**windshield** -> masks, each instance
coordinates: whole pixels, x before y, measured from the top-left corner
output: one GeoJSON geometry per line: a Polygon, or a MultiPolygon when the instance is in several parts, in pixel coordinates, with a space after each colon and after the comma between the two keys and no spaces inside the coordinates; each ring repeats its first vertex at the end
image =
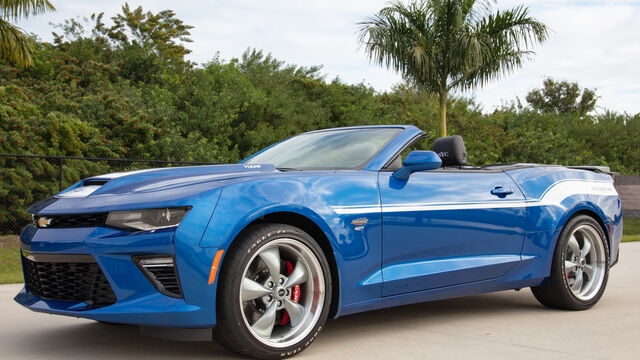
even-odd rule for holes
{"type": "Polygon", "coordinates": [[[273,164],[276,168],[301,170],[308,169],[357,169],[362,167],[396,135],[403,130],[399,128],[374,128],[364,129],[335,130],[316,132],[299,135],[284,141],[266,150],[247,161],[246,164],[273,164]]]}

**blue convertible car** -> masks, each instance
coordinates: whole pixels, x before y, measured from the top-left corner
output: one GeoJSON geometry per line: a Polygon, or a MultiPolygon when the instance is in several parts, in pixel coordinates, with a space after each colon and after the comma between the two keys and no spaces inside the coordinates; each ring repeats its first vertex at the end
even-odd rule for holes
{"type": "Polygon", "coordinates": [[[461,136],[438,138],[430,151],[410,151],[426,134],[415,126],[369,126],[312,131],[282,141],[237,164],[155,169],[110,174],[88,178],[29,208],[34,220],[20,235],[25,284],[15,301],[34,311],[151,327],[212,329],[216,339],[227,348],[249,356],[271,359],[292,356],[312,344],[327,318],[398,305],[530,286],[539,302],[553,308],[580,310],[592,307],[603,294],[611,265],[616,263],[622,232],[622,207],[607,167],[568,167],[531,164],[505,164],[480,167],[466,166],[466,151],[461,136]]]}

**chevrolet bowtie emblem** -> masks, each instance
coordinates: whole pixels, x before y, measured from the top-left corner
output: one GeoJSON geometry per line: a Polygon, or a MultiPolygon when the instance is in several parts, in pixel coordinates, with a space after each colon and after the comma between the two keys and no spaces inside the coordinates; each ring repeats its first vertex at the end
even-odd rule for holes
{"type": "Polygon", "coordinates": [[[52,219],[51,218],[43,217],[39,217],[37,221],[38,227],[44,228],[50,225],[52,221],[52,219]]]}

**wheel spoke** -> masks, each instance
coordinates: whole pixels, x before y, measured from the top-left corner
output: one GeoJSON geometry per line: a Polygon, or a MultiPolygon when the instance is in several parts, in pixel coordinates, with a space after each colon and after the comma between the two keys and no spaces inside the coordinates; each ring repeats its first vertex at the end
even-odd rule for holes
{"type": "Polygon", "coordinates": [[[585,239],[583,247],[581,251],[581,257],[585,258],[590,252],[591,250],[591,242],[585,239]]]}
{"type": "Polygon", "coordinates": [[[297,341],[310,337],[322,319],[321,314],[326,310],[327,284],[330,280],[326,278],[322,254],[318,254],[302,239],[286,237],[286,230],[276,231],[277,238],[268,240],[256,240],[260,246],[256,249],[250,246],[248,253],[253,255],[233,284],[235,289],[233,298],[234,308],[225,307],[226,312],[240,308],[242,319],[237,319],[251,338],[272,349],[274,352],[288,348],[297,341]]]}
{"type": "Polygon", "coordinates": [[[291,322],[291,326],[294,327],[298,325],[302,320],[304,318],[304,314],[305,310],[303,306],[291,300],[292,299],[285,298],[284,306],[288,313],[290,317],[291,322]]]}
{"type": "Polygon", "coordinates": [[[594,269],[595,268],[591,265],[584,265],[582,269],[584,273],[588,276],[589,280],[593,279],[594,269]]]}
{"type": "Polygon", "coordinates": [[[252,325],[252,329],[260,336],[265,337],[270,337],[274,327],[275,323],[277,306],[276,301],[273,301],[268,307],[263,315],[252,325]]]}
{"type": "Polygon", "coordinates": [[[571,261],[565,260],[565,274],[567,274],[575,270],[577,264],[571,261]]]}
{"type": "Polygon", "coordinates": [[[289,276],[285,284],[283,285],[285,288],[289,288],[293,286],[301,284],[307,281],[307,270],[305,265],[302,261],[298,260],[293,271],[289,276]]]}
{"type": "Polygon", "coordinates": [[[578,292],[581,290],[583,282],[583,275],[581,270],[578,270],[576,273],[576,277],[574,282],[571,286],[571,288],[574,292],[578,292]]]}
{"type": "Polygon", "coordinates": [[[574,256],[576,256],[580,255],[581,252],[580,249],[578,242],[574,235],[572,235],[569,240],[568,243],[569,248],[570,248],[573,253],[574,256]]]}
{"type": "Polygon", "coordinates": [[[281,259],[280,261],[279,247],[273,247],[262,251],[259,255],[260,257],[267,267],[272,278],[276,283],[279,279],[281,266],[280,265],[281,259]]]}
{"type": "Polygon", "coordinates": [[[259,283],[247,278],[243,278],[242,285],[242,291],[241,293],[243,302],[255,299],[266,295],[272,292],[271,290],[259,283]]]}

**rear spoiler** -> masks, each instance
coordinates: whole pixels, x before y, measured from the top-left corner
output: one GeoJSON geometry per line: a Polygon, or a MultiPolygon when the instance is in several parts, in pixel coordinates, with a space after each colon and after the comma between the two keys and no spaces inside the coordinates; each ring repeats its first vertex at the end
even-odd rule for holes
{"type": "Polygon", "coordinates": [[[566,166],[567,168],[593,171],[595,172],[608,174],[613,176],[613,175],[617,173],[611,172],[610,167],[606,166],[566,166]]]}

